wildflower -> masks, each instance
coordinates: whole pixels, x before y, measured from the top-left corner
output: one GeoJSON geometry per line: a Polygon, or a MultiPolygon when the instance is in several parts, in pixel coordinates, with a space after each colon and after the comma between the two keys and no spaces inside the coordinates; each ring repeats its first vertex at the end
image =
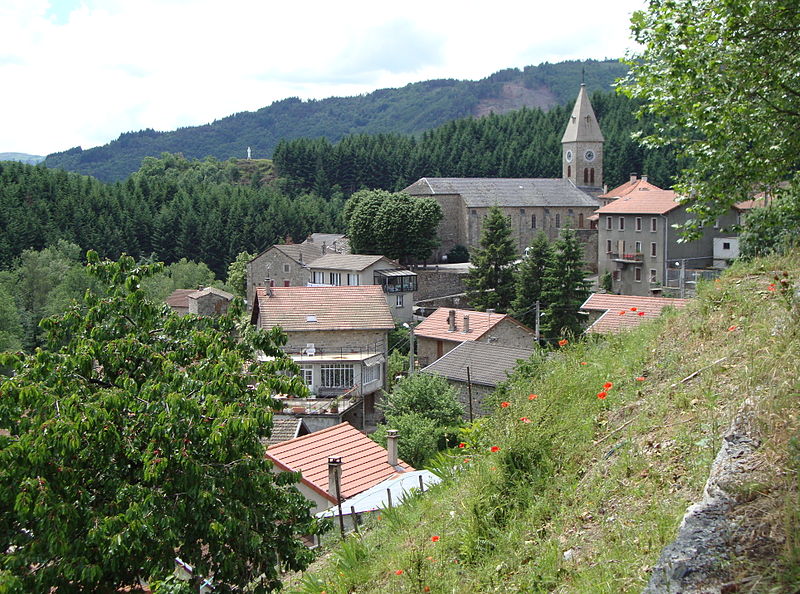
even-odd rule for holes
{"type": "Polygon", "coordinates": [[[529,418],[524,416],[520,418],[520,421],[524,423],[529,423],[531,422],[529,418]]]}
{"type": "Polygon", "coordinates": [[[768,290],[773,292],[776,290],[776,286],[775,283],[770,283],[767,288],[768,290]]]}
{"type": "Polygon", "coordinates": [[[426,585],[425,585],[423,589],[424,593],[425,591],[426,593],[431,591],[430,586],[426,585]]]}
{"type": "Polygon", "coordinates": [[[471,460],[468,458],[464,458],[464,463],[469,463],[471,460]]]}
{"type": "Polygon", "coordinates": [[[639,311],[637,315],[640,316],[640,317],[645,315],[645,312],[643,311],[639,311]]]}
{"type": "Polygon", "coordinates": [[[583,361],[579,363],[581,364],[579,365],[586,366],[587,364],[587,362],[583,361]]]}
{"type": "Polygon", "coordinates": [[[632,307],[631,306],[630,311],[635,312],[637,311],[637,307],[632,307]]]}
{"type": "Polygon", "coordinates": [[[607,390],[613,387],[613,384],[610,382],[606,382],[603,386],[604,389],[607,390]]]}
{"type": "Polygon", "coordinates": [[[529,395],[529,400],[534,400],[539,397],[538,396],[537,394],[533,394],[533,393],[529,395]]]}
{"type": "Polygon", "coordinates": [[[437,560],[431,556],[427,556],[426,559],[429,561],[434,562],[437,560]]]}
{"type": "Polygon", "coordinates": [[[602,391],[598,393],[597,396],[600,399],[604,399],[607,397],[607,393],[606,391],[602,391]]]}
{"type": "Polygon", "coordinates": [[[731,325],[728,329],[728,332],[732,332],[737,330],[738,328],[739,327],[735,325],[731,325]]]}
{"type": "Polygon", "coordinates": [[[499,405],[503,408],[508,408],[510,404],[510,403],[506,401],[504,401],[499,405]]]}
{"type": "Polygon", "coordinates": [[[643,376],[640,376],[635,378],[636,381],[644,381],[647,379],[643,376]]]}
{"type": "Polygon", "coordinates": [[[405,572],[401,569],[399,569],[395,571],[396,576],[397,575],[401,575],[405,572]]]}
{"type": "Polygon", "coordinates": [[[433,537],[432,535],[430,540],[433,542],[437,542],[441,539],[440,538],[438,535],[434,535],[433,537]]]}
{"type": "Polygon", "coordinates": [[[619,313],[619,315],[625,315],[627,313],[626,310],[621,310],[619,313]]]}
{"type": "Polygon", "coordinates": [[[500,447],[498,446],[492,446],[490,449],[491,452],[494,453],[498,452],[500,449],[500,447]]]}
{"type": "Polygon", "coordinates": [[[458,447],[462,449],[466,447],[466,443],[464,442],[460,442],[458,446],[458,447]]]}
{"type": "Polygon", "coordinates": [[[558,345],[559,347],[563,347],[567,345],[568,344],[568,340],[566,339],[562,339],[558,341],[558,345]]]}

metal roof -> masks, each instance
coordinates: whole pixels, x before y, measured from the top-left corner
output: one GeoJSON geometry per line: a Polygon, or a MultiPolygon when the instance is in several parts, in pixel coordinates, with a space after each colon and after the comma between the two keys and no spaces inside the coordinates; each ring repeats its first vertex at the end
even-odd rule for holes
{"type": "Polygon", "coordinates": [[[375,274],[382,276],[389,277],[395,277],[418,276],[415,272],[409,270],[401,269],[383,269],[379,270],[375,270],[375,274]]]}

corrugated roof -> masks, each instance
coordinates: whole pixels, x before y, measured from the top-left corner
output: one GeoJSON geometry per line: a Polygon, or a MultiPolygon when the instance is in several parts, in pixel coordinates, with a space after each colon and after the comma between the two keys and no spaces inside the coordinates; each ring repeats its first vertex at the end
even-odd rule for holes
{"type": "Polygon", "coordinates": [[[383,260],[388,264],[395,266],[399,266],[398,264],[382,255],[366,255],[346,254],[330,253],[322,256],[313,262],[312,268],[317,269],[327,269],[357,271],[359,272],[380,261],[383,260]]]}
{"type": "Polygon", "coordinates": [[[481,312],[477,311],[440,307],[418,325],[414,330],[414,334],[419,337],[461,342],[477,340],[503,320],[508,319],[519,326],[528,330],[533,336],[533,331],[506,314],[481,312]],[[448,316],[451,310],[455,311],[455,332],[449,332],[448,316]],[[469,316],[469,333],[463,332],[465,315],[469,316]]]}
{"type": "Polygon", "coordinates": [[[601,215],[612,214],[665,214],[681,205],[677,202],[677,197],[674,191],[670,190],[653,190],[633,193],[613,201],[597,210],[596,213],[601,215]]]}
{"type": "Polygon", "coordinates": [[[417,274],[411,270],[401,269],[383,269],[379,270],[376,270],[375,273],[381,276],[390,277],[404,277],[417,276],[417,274]]]}
{"type": "Polygon", "coordinates": [[[691,301],[686,299],[594,293],[583,303],[581,310],[605,312],[584,332],[602,334],[618,332],[636,327],[645,320],[652,319],[660,316],[665,307],[683,308],[691,301]]]}
{"type": "Polygon", "coordinates": [[[619,198],[627,196],[632,193],[640,191],[663,191],[662,189],[644,179],[636,179],[632,181],[630,180],[604,194],[597,196],[600,198],[619,198]]]}
{"type": "Polygon", "coordinates": [[[279,325],[286,331],[368,330],[390,330],[394,328],[394,322],[388,305],[381,287],[377,285],[358,286],[279,287],[267,288],[257,287],[252,320],[260,320],[260,327],[268,329],[279,325]]]}
{"type": "Polygon", "coordinates": [[[600,128],[586,91],[585,84],[581,84],[580,90],[569,121],[561,142],[605,142],[600,128]]]}
{"type": "Polygon", "coordinates": [[[342,467],[340,494],[345,499],[354,496],[387,479],[396,475],[400,472],[413,471],[413,467],[398,459],[400,470],[388,464],[388,451],[346,422],[268,447],[266,456],[283,469],[300,472],[305,483],[334,502],[334,498],[327,493],[328,485],[328,457],[342,457],[342,467]]]}
{"type": "Polygon", "coordinates": [[[422,178],[402,191],[415,196],[430,196],[442,194],[459,194],[468,208],[477,207],[490,207],[496,204],[502,207],[595,207],[600,204],[596,199],[576,187],[568,179],[524,178],[422,178]]]}
{"type": "Polygon", "coordinates": [[[424,373],[440,375],[449,380],[467,382],[467,366],[470,370],[470,382],[477,384],[494,387],[508,379],[508,375],[514,368],[519,360],[526,360],[533,354],[533,350],[501,346],[480,342],[463,342],[430,365],[421,370],[424,373]]]}

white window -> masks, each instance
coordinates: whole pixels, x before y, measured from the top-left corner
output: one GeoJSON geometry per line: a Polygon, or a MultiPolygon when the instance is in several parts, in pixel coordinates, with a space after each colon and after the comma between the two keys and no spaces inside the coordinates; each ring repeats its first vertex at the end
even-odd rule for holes
{"type": "Polygon", "coordinates": [[[324,272],[314,271],[311,274],[311,282],[315,284],[324,284],[324,272]]]}
{"type": "Polygon", "coordinates": [[[396,301],[396,307],[401,308],[399,307],[403,307],[403,295],[404,294],[400,293],[395,295],[396,301]]]}
{"type": "Polygon", "coordinates": [[[331,272],[330,274],[329,272],[330,283],[331,285],[340,286],[341,284],[341,273],[337,273],[331,272]]]}
{"type": "Polygon", "coordinates": [[[610,240],[606,240],[606,253],[612,253],[612,241],[609,239],[610,240]]]}
{"type": "Polygon", "coordinates": [[[313,367],[309,365],[300,365],[300,376],[307,387],[311,389],[313,385],[313,367]]]}
{"type": "Polygon", "coordinates": [[[651,218],[650,231],[652,232],[656,232],[657,230],[657,220],[656,216],[651,218]]]}
{"type": "Polygon", "coordinates": [[[381,365],[379,364],[364,367],[363,374],[363,383],[367,384],[381,379],[381,365]]]}
{"type": "Polygon", "coordinates": [[[656,277],[657,272],[656,269],[650,269],[649,272],[649,281],[652,285],[653,284],[657,282],[656,277]]]}
{"type": "Polygon", "coordinates": [[[640,267],[635,267],[634,271],[635,273],[635,281],[637,282],[641,282],[642,278],[642,268],[640,267]]]}
{"type": "Polygon", "coordinates": [[[349,388],[354,385],[353,378],[353,364],[339,364],[331,363],[329,364],[323,364],[320,369],[321,373],[320,383],[322,387],[331,388],[349,388]]]}
{"type": "Polygon", "coordinates": [[[640,217],[636,217],[635,222],[635,231],[640,232],[642,231],[642,218],[640,217]]]}
{"type": "Polygon", "coordinates": [[[289,273],[290,271],[290,264],[284,263],[283,266],[283,272],[285,273],[289,273]]]}
{"type": "Polygon", "coordinates": [[[639,254],[642,250],[642,244],[640,241],[636,241],[635,244],[635,253],[639,254]]]}
{"type": "Polygon", "coordinates": [[[359,275],[357,274],[349,274],[348,272],[347,278],[347,282],[349,286],[358,286],[359,284],[359,275]]]}
{"type": "Polygon", "coordinates": [[[621,217],[623,216],[619,217],[619,224],[618,228],[620,231],[624,230],[625,226],[625,217],[621,217]]]}
{"type": "Polygon", "coordinates": [[[652,257],[656,257],[657,255],[657,246],[656,242],[651,242],[650,247],[650,256],[652,257]]]}
{"type": "Polygon", "coordinates": [[[607,230],[612,230],[612,218],[611,216],[607,216],[606,219],[606,226],[607,230]]]}

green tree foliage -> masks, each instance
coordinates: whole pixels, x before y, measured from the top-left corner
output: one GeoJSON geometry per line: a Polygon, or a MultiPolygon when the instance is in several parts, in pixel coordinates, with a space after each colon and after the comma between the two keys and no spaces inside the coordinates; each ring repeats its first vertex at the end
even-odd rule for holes
{"type": "Polygon", "coordinates": [[[391,393],[387,394],[383,407],[387,423],[379,427],[372,438],[382,445],[386,446],[386,431],[392,429],[399,430],[399,456],[414,467],[419,467],[431,456],[448,445],[448,437],[463,421],[464,409],[458,400],[458,392],[443,377],[428,374],[418,373],[397,382],[391,393]]]}
{"type": "Polygon", "coordinates": [[[137,266],[131,257],[103,263],[90,251],[90,271],[106,288],[104,296],[89,292],[84,308],[72,307],[64,316],[43,320],[48,348],[28,356],[3,354],[1,364],[14,367],[15,375],[2,381],[0,411],[0,511],[0,590],[25,592],[70,591],[109,591],[144,580],[162,579],[172,572],[176,554],[194,565],[199,575],[212,575],[221,592],[251,587],[260,592],[276,585],[278,568],[303,569],[313,557],[297,536],[318,531],[307,502],[291,485],[299,478],[292,473],[273,475],[261,441],[270,434],[273,393],[305,394],[305,386],[291,373],[298,370],[279,348],[286,338],[277,331],[269,333],[247,326],[237,326],[235,313],[219,318],[180,317],[146,298],[139,282],[159,268],[155,265],[137,266]],[[257,349],[275,358],[267,363],[251,363],[257,349]]]}
{"type": "Polygon", "coordinates": [[[348,236],[352,252],[363,254],[381,254],[405,263],[412,260],[425,261],[438,243],[436,229],[442,217],[441,207],[435,200],[428,198],[417,198],[401,193],[392,193],[381,190],[362,190],[352,195],[345,205],[344,215],[348,225],[348,236]]]}
{"type": "Polygon", "coordinates": [[[536,302],[542,300],[545,272],[553,256],[553,250],[544,232],[539,232],[532,241],[522,261],[518,267],[516,279],[516,293],[512,306],[512,315],[518,320],[532,328],[536,326],[536,302]]]}
{"type": "Polygon", "coordinates": [[[581,306],[589,296],[589,284],[586,280],[586,265],[583,259],[583,248],[573,229],[565,228],[554,245],[554,254],[544,272],[544,285],[542,291],[542,299],[546,305],[542,322],[542,333],[546,338],[553,339],[568,336],[576,336],[581,332],[583,323],[582,317],[579,312],[581,306]]]}
{"type": "Polygon", "coordinates": [[[654,133],[644,139],[650,145],[673,145],[687,162],[675,187],[680,194],[688,196],[694,217],[689,230],[708,224],[737,201],[745,199],[758,189],[772,186],[794,175],[800,166],[800,51],[800,13],[794,0],[682,0],[667,2],[651,0],[647,9],[634,14],[632,25],[634,37],[643,49],[630,59],[631,73],[623,86],[627,93],[645,101],[642,113],[657,117],[654,133]]]}
{"type": "Polygon", "coordinates": [[[467,290],[467,296],[471,305],[480,311],[492,308],[499,312],[506,312],[510,308],[515,292],[515,267],[516,251],[512,235],[510,221],[498,206],[492,206],[484,220],[481,234],[480,247],[472,252],[471,261],[473,265],[465,279],[467,290]]]}
{"type": "Polygon", "coordinates": [[[790,188],[778,190],[777,195],[766,207],[753,209],[747,216],[740,237],[740,255],[744,258],[750,258],[775,253],[785,253],[800,243],[800,187],[796,181],[790,188]]]}
{"type": "Polygon", "coordinates": [[[230,263],[228,267],[226,284],[235,294],[243,298],[246,296],[247,268],[247,263],[254,258],[256,254],[252,254],[245,251],[239,253],[234,261],[230,263]]]}
{"type": "Polygon", "coordinates": [[[205,263],[188,261],[183,257],[181,260],[164,267],[160,272],[155,273],[147,278],[142,280],[141,285],[147,296],[154,301],[161,302],[176,289],[197,289],[212,286],[220,287],[221,283],[217,281],[214,274],[205,263]]]}
{"type": "Polygon", "coordinates": [[[19,318],[19,312],[12,294],[4,285],[2,279],[0,279],[0,352],[8,350],[14,350],[22,348],[22,325],[19,318]]]}

